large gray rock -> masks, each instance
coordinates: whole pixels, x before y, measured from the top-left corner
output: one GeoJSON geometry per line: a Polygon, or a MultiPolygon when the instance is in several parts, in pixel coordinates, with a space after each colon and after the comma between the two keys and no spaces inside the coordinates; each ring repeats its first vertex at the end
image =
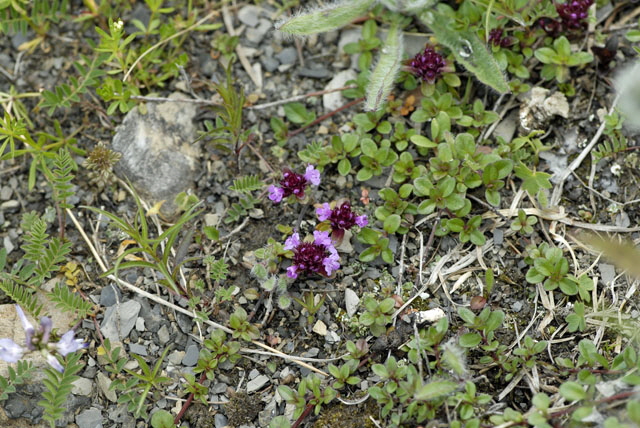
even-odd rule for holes
{"type": "MultiPolygon", "coordinates": [[[[167,102],[163,103],[147,103],[147,114],[142,114],[137,107],[129,112],[117,130],[112,142],[112,148],[116,151],[121,152],[122,156],[115,168],[116,175],[128,178],[142,197],[152,204],[165,200],[160,212],[166,216],[173,216],[177,211],[173,200],[177,194],[193,186],[197,171],[199,149],[192,143],[196,138],[196,128],[193,122],[196,112],[195,104],[180,102],[167,102]]],[[[172,94],[169,98],[187,98],[181,94],[172,94]]]]}

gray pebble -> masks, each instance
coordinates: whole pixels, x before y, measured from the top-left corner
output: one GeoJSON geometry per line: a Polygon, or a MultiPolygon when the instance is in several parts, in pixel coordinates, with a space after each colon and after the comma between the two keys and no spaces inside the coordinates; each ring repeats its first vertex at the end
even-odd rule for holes
{"type": "Polygon", "coordinates": [[[250,27],[255,27],[258,25],[258,21],[261,9],[256,6],[252,5],[248,5],[241,8],[238,12],[238,17],[239,21],[246,25],[250,27]]]}
{"type": "Polygon", "coordinates": [[[170,335],[168,329],[166,325],[164,325],[158,330],[157,334],[159,342],[163,345],[167,343],[170,339],[170,335]]]}
{"type": "Polygon", "coordinates": [[[283,49],[280,53],[276,54],[276,57],[282,65],[291,65],[295,63],[297,59],[297,50],[293,47],[288,47],[283,49]]]}
{"type": "Polygon", "coordinates": [[[187,349],[183,359],[182,360],[182,364],[187,367],[194,366],[197,364],[199,354],[199,350],[197,346],[198,345],[190,345],[187,349]]]}
{"type": "Polygon", "coordinates": [[[0,188],[0,200],[1,200],[5,201],[10,199],[13,192],[12,188],[8,186],[2,186],[4,187],[0,188]]]}
{"type": "Polygon", "coordinates": [[[103,306],[107,308],[116,304],[116,302],[121,301],[122,297],[122,293],[118,287],[113,284],[109,284],[100,291],[100,306],[103,306]]]}
{"type": "Polygon", "coordinates": [[[262,56],[260,59],[263,66],[266,72],[274,72],[278,67],[280,65],[278,61],[273,57],[262,56]]]}
{"type": "Polygon", "coordinates": [[[81,428],[102,428],[102,422],[103,418],[100,410],[94,408],[90,408],[80,413],[75,419],[76,424],[81,428]]]}
{"type": "Polygon", "coordinates": [[[101,328],[103,335],[113,341],[117,341],[127,337],[133,328],[137,319],[141,306],[137,301],[130,300],[120,305],[115,305],[108,308],[104,316],[101,328]]]}
{"type": "Polygon", "coordinates": [[[133,343],[129,345],[129,351],[132,353],[137,354],[143,356],[148,356],[147,351],[145,346],[138,344],[133,343]]]}
{"type": "Polygon", "coordinates": [[[226,392],[228,385],[225,383],[220,382],[218,383],[217,383],[210,389],[212,393],[217,394],[222,394],[226,392]]]}
{"type": "Polygon", "coordinates": [[[8,255],[9,254],[13,251],[13,250],[15,247],[12,242],[9,236],[5,236],[3,240],[4,247],[8,255]]]}
{"type": "Polygon", "coordinates": [[[266,35],[272,28],[272,23],[268,20],[263,18],[259,20],[259,25],[255,28],[248,28],[245,33],[245,35],[248,41],[257,45],[261,43],[264,39],[266,35]]]}
{"type": "Polygon", "coordinates": [[[89,379],[82,377],[78,378],[73,384],[72,393],[77,395],[88,396],[91,394],[93,382],[89,379]]]}
{"type": "Polygon", "coordinates": [[[299,76],[312,78],[319,79],[323,79],[328,78],[332,75],[331,71],[327,69],[322,67],[317,68],[311,67],[313,68],[306,68],[306,67],[299,70],[298,73],[299,76]]]}
{"type": "Polygon", "coordinates": [[[498,228],[494,230],[493,234],[493,238],[495,247],[499,247],[502,246],[504,239],[504,230],[499,228],[498,228]]]}
{"type": "Polygon", "coordinates": [[[221,413],[217,413],[214,417],[214,422],[215,428],[222,428],[226,427],[228,423],[228,419],[225,415],[221,413]]]}
{"type": "Polygon", "coordinates": [[[259,375],[254,379],[248,382],[247,385],[247,392],[249,393],[254,392],[261,389],[263,387],[269,382],[269,378],[267,376],[263,375],[259,375]]]}

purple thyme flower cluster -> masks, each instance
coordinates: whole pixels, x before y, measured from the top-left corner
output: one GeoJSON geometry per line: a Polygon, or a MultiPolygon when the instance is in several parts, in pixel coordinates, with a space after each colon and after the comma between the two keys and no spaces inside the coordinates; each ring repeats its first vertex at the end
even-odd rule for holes
{"type": "Polygon", "coordinates": [[[560,20],[556,20],[549,17],[541,18],[538,22],[545,32],[554,38],[563,31],[567,31],[580,29],[586,27],[584,20],[588,17],[588,10],[595,0],[571,0],[565,3],[555,3],[556,10],[560,16],[560,20]]]}
{"type": "Polygon", "coordinates": [[[57,359],[54,354],[56,353],[65,356],[80,349],[86,348],[89,345],[80,339],[74,339],[74,331],[70,330],[64,334],[58,342],[54,343],[49,342],[52,326],[52,322],[50,318],[46,317],[42,317],[38,331],[35,330],[33,326],[29,321],[20,306],[16,304],[16,310],[24,329],[26,338],[25,348],[19,345],[9,338],[0,339],[0,359],[10,363],[14,363],[21,359],[25,352],[40,350],[46,355],[47,362],[58,371],[62,372],[64,368],[57,359]]]}
{"type": "Polygon", "coordinates": [[[566,3],[560,4],[556,4],[556,9],[560,17],[565,28],[570,29],[579,29],[587,25],[582,21],[588,17],[588,9],[593,4],[593,0],[573,0],[566,3]]]}
{"type": "Polygon", "coordinates": [[[294,195],[301,200],[304,197],[306,188],[309,183],[315,186],[320,185],[320,172],[312,165],[308,165],[304,174],[299,174],[289,170],[285,169],[283,173],[283,177],[278,186],[272,185],[268,187],[269,197],[274,203],[279,203],[284,198],[294,195]]]}
{"type": "Polygon", "coordinates": [[[443,56],[437,52],[435,50],[432,46],[427,45],[423,52],[419,53],[412,59],[407,62],[407,66],[414,75],[429,83],[433,83],[442,73],[444,71],[446,71],[447,65],[443,56]]]}
{"type": "Polygon", "coordinates": [[[332,231],[332,238],[339,243],[342,239],[345,231],[350,229],[354,226],[364,227],[369,223],[366,215],[357,216],[352,210],[350,203],[347,201],[332,209],[328,203],[325,203],[320,207],[316,209],[316,213],[320,221],[329,221],[332,231]]]}
{"type": "Polygon", "coordinates": [[[509,47],[514,44],[514,39],[511,37],[503,37],[503,29],[499,28],[491,30],[489,34],[489,42],[495,46],[499,46],[503,48],[509,47]]]}
{"type": "Polygon", "coordinates": [[[339,256],[329,236],[328,232],[322,231],[314,231],[314,242],[305,242],[300,240],[299,233],[296,232],[285,241],[284,250],[292,250],[294,254],[293,263],[287,270],[287,275],[291,278],[297,278],[299,274],[307,274],[316,273],[325,276],[329,276],[335,271],[340,268],[339,256]]]}

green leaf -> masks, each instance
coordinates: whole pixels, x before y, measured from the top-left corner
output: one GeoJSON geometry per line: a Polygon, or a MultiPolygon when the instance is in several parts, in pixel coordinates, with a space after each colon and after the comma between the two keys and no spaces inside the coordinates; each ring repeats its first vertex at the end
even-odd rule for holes
{"type": "Polygon", "coordinates": [[[393,214],[389,216],[384,220],[384,222],[383,229],[388,233],[392,234],[396,232],[400,226],[401,222],[401,217],[397,214],[393,214]]]}
{"type": "Polygon", "coordinates": [[[347,176],[349,173],[351,169],[351,164],[349,160],[350,159],[344,158],[339,161],[337,168],[338,168],[338,170],[339,174],[343,176],[347,176]]]}
{"type": "Polygon", "coordinates": [[[431,148],[437,147],[437,144],[425,137],[421,135],[412,135],[414,136],[410,137],[410,141],[420,147],[431,148]]]}
{"type": "Polygon", "coordinates": [[[348,1],[332,3],[325,7],[310,11],[306,14],[297,16],[282,23],[276,25],[277,29],[283,32],[298,35],[308,35],[323,32],[332,31],[349,24],[350,22],[364,14],[373,4],[375,0],[350,0],[348,1]]]}
{"type": "Polygon", "coordinates": [[[311,122],[315,119],[315,114],[311,112],[308,112],[306,108],[302,103],[295,102],[284,105],[284,109],[287,119],[294,123],[299,124],[305,124],[311,122]]]}
{"type": "Polygon", "coordinates": [[[576,382],[571,381],[567,381],[560,386],[559,390],[561,395],[567,400],[572,402],[574,401],[578,401],[582,400],[586,398],[586,393],[582,386],[576,382]]]}
{"type": "Polygon", "coordinates": [[[459,345],[465,348],[470,348],[478,346],[481,342],[482,341],[482,337],[477,333],[467,333],[460,336],[459,341],[459,345]]]}

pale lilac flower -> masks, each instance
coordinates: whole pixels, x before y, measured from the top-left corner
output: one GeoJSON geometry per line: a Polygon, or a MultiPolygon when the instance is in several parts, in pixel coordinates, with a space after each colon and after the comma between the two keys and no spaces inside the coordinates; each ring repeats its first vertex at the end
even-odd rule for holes
{"type": "Polygon", "coordinates": [[[320,183],[320,173],[313,165],[309,164],[306,169],[304,176],[309,182],[315,186],[318,186],[320,183]]]}
{"type": "Polygon", "coordinates": [[[75,333],[72,329],[65,333],[57,343],[50,343],[51,332],[53,327],[51,319],[47,317],[41,317],[39,329],[36,331],[20,306],[16,304],[16,311],[25,331],[26,342],[24,347],[22,347],[9,338],[0,339],[0,359],[12,363],[17,362],[23,355],[27,351],[34,351],[39,350],[45,355],[48,362],[55,369],[62,372],[64,368],[54,355],[59,354],[65,356],[70,353],[89,346],[80,339],[75,339],[75,333]]]}
{"type": "Polygon", "coordinates": [[[7,362],[11,363],[15,363],[23,356],[25,349],[13,341],[13,340],[6,338],[2,338],[4,339],[0,339],[0,359],[7,362]]]}
{"type": "Polygon", "coordinates": [[[293,264],[287,270],[287,275],[291,278],[297,278],[299,274],[305,274],[316,273],[325,276],[329,276],[335,271],[340,268],[339,256],[327,231],[314,231],[314,242],[307,242],[301,241],[298,232],[295,233],[285,241],[284,249],[294,251],[293,264]]]}
{"type": "Polygon", "coordinates": [[[268,189],[269,193],[269,199],[276,203],[279,203],[283,198],[284,194],[284,190],[281,188],[274,186],[275,185],[270,185],[268,189]]]}

